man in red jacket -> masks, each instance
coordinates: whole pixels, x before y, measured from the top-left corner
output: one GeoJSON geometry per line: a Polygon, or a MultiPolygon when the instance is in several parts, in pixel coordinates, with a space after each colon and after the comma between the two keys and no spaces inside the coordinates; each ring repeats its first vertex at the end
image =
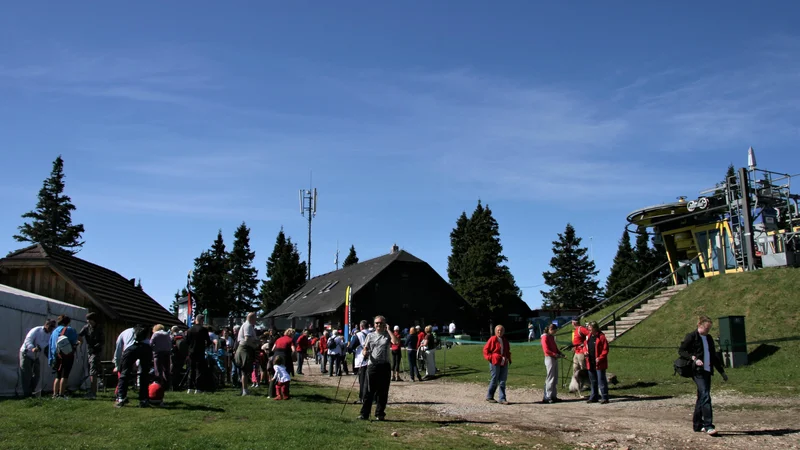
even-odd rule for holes
{"type": "Polygon", "coordinates": [[[508,339],[504,338],[504,327],[498,324],[495,328],[495,335],[490,338],[485,345],[483,350],[484,358],[490,363],[491,379],[487,394],[486,401],[491,402],[495,402],[494,397],[495,392],[498,387],[500,392],[499,403],[506,405],[508,404],[506,396],[506,382],[508,374],[508,368],[511,363],[511,358],[510,345],[508,339]]]}
{"type": "Polygon", "coordinates": [[[586,343],[586,364],[591,384],[591,394],[588,403],[594,403],[598,402],[598,397],[601,397],[600,403],[605,404],[609,403],[608,396],[608,384],[606,374],[608,363],[607,357],[608,353],[608,342],[605,336],[600,329],[598,323],[593,321],[589,323],[588,329],[590,333],[589,338],[586,343]],[[598,384],[599,386],[599,396],[598,393],[598,384]]]}

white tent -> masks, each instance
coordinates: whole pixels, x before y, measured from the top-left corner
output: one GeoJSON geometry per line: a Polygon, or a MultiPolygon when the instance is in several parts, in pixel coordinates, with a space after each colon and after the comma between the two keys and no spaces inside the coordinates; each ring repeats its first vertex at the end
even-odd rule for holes
{"type": "MultiPolygon", "coordinates": [[[[70,326],[79,331],[85,324],[86,309],[0,284],[0,396],[23,395],[19,378],[19,350],[26,335],[31,328],[44,324],[46,318],[54,318],[65,313],[71,320],[70,326]]],[[[69,377],[69,389],[87,388],[88,384],[88,359],[85,345],[81,345],[76,352],[76,360],[69,377]]],[[[40,354],[40,379],[37,391],[51,392],[54,378],[53,370],[48,366],[46,352],[40,354]]]]}

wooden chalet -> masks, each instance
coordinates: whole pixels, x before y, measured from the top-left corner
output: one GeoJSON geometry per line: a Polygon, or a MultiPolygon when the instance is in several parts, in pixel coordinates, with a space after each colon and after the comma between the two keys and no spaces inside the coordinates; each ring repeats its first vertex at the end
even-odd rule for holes
{"type": "Polygon", "coordinates": [[[391,326],[397,325],[404,328],[414,325],[427,325],[436,323],[444,327],[453,319],[460,330],[476,327],[477,319],[472,308],[430,265],[407,252],[394,246],[391,253],[313,278],[292,294],[278,307],[267,313],[266,317],[273,327],[280,329],[289,327],[319,329],[326,325],[343,330],[346,311],[345,304],[347,286],[352,286],[349,319],[356,324],[362,319],[371,320],[376,315],[384,315],[391,326]]]}
{"type": "Polygon", "coordinates": [[[139,323],[149,326],[159,323],[169,327],[176,325],[186,328],[182,322],[142,290],[136,287],[134,279],[127,279],[116,272],[84,260],[58,249],[46,249],[38,244],[11,253],[0,261],[0,283],[23,290],[85,308],[93,312],[99,313],[106,339],[102,359],[110,360],[113,354],[116,339],[121,332],[133,325],[139,323]]]}

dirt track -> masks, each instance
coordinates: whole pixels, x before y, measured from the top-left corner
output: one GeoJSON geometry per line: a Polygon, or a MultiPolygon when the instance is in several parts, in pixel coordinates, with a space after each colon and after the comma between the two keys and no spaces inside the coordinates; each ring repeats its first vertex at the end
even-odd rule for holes
{"type": "MultiPolygon", "coordinates": [[[[681,449],[695,448],[718,449],[800,448],[800,426],[797,422],[800,400],[796,399],[777,400],[773,399],[712,394],[714,405],[714,421],[719,431],[717,438],[693,432],[691,421],[694,404],[694,396],[684,396],[676,398],[612,397],[610,405],[589,404],[570,394],[558,394],[565,402],[549,405],[541,404],[542,391],[537,389],[508,389],[509,405],[492,404],[485,401],[486,385],[450,382],[441,379],[420,383],[400,382],[392,383],[388,411],[391,415],[391,404],[402,404],[432,409],[442,416],[482,423],[498,433],[487,432],[488,436],[501,444],[503,431],[511,429],[530,437],[531,448],[535,447],[535,436],[547,435],[556,437],[568,444],[586,448],[681,449]]],[[[337,377],[320,376],[317,365],[312,365],[299,380],[335,386],[338,381],[337,377]]],[[[347,390],[353,383],[353,376],[344,376],[340,387],[347,390]]]]}

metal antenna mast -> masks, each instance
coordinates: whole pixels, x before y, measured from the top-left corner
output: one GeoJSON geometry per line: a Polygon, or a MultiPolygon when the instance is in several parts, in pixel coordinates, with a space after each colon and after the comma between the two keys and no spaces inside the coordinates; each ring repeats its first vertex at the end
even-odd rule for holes
{"type": "Polygon", "coordinates": [[[307,267],[308,271],[306,279],[311,280],[311,264],[312,234],[312,220],[315,216],[317,211],[317,189],[310,187],[309,190],[301,189],[299,193],[301,216],[305,216],[307,212],[308,224],[308,244],[307,267]]]}

